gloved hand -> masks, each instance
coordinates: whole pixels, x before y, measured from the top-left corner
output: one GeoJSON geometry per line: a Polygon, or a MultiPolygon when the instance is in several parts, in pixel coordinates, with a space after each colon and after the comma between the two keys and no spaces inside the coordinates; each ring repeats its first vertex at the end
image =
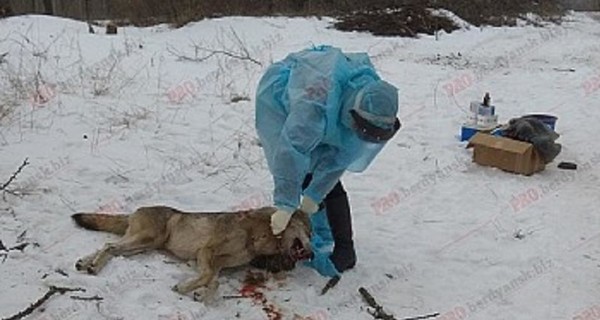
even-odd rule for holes
{"type": "Polygon", "coordinates": [[[307,196],[303,196],[301,203],[300,210],[310,215],[311,215],[315,213],[319,210],[319,204],[317,204],[314,200],[307,196]]]}
{"type": "Polygon", "coordinates": [[[271,215],[271,228],[274,235],[278,235],[284,231],[288,224],[290,219],[291,219],[293,212],[290,212],[286,210],[281,209],[277,209],[277,211],[271,215]]]}

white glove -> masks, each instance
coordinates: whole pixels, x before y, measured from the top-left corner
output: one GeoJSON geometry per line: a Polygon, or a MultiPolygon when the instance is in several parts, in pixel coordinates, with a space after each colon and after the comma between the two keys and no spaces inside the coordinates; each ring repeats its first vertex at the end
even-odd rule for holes
{"type": "Polygon", "coordinates": [[[286,228],[292,216],[292,212],[284,211],[286,210],[277,209],[277,211],[271,215],[271,228],[274,235],[278,235],[283,232],[286,228]]]}
{"type": "Polygon", "coordinates": [[[313,200],[309,197],[308,196],[304,196],[301,203],[300,210],[310,215],[311,215],[315,213],[319,210],[319,205],[313,200]]]}

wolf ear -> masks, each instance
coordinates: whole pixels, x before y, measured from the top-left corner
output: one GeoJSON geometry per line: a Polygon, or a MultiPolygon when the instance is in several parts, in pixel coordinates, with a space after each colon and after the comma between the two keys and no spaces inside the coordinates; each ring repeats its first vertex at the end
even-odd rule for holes
{"type": "Polygon", "coordinates": [[[295,215],[303,219],[307,218],[307,219],[309,218],[309,214],[299,209],[298,209],[292,214],[295,215]]]}
{"type": "Polygon", "coordinates": [[[310,215],[307,213],[303,211],[298,209],[293,214],[292,218],[296,217],[298,219],[307,225],[310,226],[310,215]]]}

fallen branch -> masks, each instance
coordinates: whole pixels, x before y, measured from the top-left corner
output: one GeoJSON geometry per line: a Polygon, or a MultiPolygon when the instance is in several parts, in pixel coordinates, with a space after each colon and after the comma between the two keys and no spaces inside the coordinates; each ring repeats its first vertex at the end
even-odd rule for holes
{"type": "Polygon", "coordinates": [[[221,297],[226,300],[235,299],[245,299],[249,297],[242,295],[226,295],[221,297]]]}
{"type": "Polygon", "coordinates": [[[250,101],[250,98],[246,96],[235,96],[233,97],[232,97],[230,101],[233,103],[236,103],[242,101],[250,101]]]}
{"type": "Polygon", "coordinates": [[[0,252],[0,257],[3,257],[2,262],[3,264],[6,260],[8,256],[8,253],[9,249],[7,248],[6,247],[0,239],[0,251],[4,251],[2,252],[0,252]]]}
{"type": "Polygon", "coordinates": [[[30,244],[28,243],[23,243],[9,248],[4,245],[0,239],[0,251],[10,252],[11,251],[18,251],[23,252],[23,250],[30,244]]]}
{"type": "Polygon", "coordinates": [[[3,318],[2,320],[18,320],[23,318],[29,315],[38,308],[45,302],[51,298],[54,295],[58,293],[62,295],[67,292],[81,291],[85,292],[85,289],[81,288],[68,288],[64,287],[50,286],[48,290],[44,296],[32,304],[24,310],[14,315],[7,318],[3,318]]]}
{"type": "Polygon", "coordinates": [[[56,268],[54,271],[59,274],[66,277],[69,277],[68,273],[61,269],[60,268],[56,268]]]}
{"type": "MultiPolygon", "coordinates": [[[[383,307],[377,303],[373,297],[364,287],[359,288],[359,292],[367,304],[376,310],[374,312],[368,311],[375,319],[390,320],[397,320],[393,315],[388,314],[383,311],[383,307]]],[[[434,318],[441,314],[437,312],[428,315],[405,318],[401,320],[421,320],[425,319],[434,318]]]]}
{"type": "Polygon", "coordinates": [[[10,184],[16,179],[17,175],[21,172],[23,168],[29,164],[28,159],[27,157],[20,166],[4,184],[0,186],[0,191],[3,191],[3,195],[5,193],[9,193],[15,195],[15,194],[12,190],[7,189],[10,184]]]}
{"type": "Polygon", "coordinates": [[[373,297],[365,288],[361,287],[360,286],[359,291],[359,292],[367,304],[371,307],[375,309],[372,313],[372,311],[367,311],[375,318],[373,319],[392,320],[398,320],[392,315],[388,314],[383,311],[383,307],[377,303],[375,299],[373,297]]]}
{"type": "Polygon", "coordinates": [[[25,239],[27,232],[27,230],[24,230],[22,233],[17,236],[17,243],[23,242],[25,239]]]}
{"type": "Polygon", "coordinates": [[[30,244],[28,243],[24,243],[17,245],[13,247],[9,248],[9,252],[11,250],[17,250],[21,252],[23,252],[25,248],[30,244]]]}
{"type": "Polygon", "coordinates": [[[413,317],[401,319],[404,320],[419,320],[433,318],[438,316],[441,314],[436,312],[428,315],[413,317]]]}
{"type": "Polygon", "coordinates": [[[30,244],[28,243],[24,243],[11,247],[10,248],[5,246],[3,242],[0,239],[0,257],[2,257],[3,258],[2,263],[4,263],[8,257],[8,253],[12,251],[18,251],[23,252],[23,250],[30,244]]]}
{"type": "Polygon", "coordinates": [[[104,298],[97,295],[89,297],[75,296],[70,296],[70,298],[74,300],[85,301],[102,301],[104,298]]]}
{"type": "Polygon", "coordinates": [[[572,68],[562,69],[564,68],[553,68],[554,71],[563,72],[575,72],[576,70],[572,68]]]}

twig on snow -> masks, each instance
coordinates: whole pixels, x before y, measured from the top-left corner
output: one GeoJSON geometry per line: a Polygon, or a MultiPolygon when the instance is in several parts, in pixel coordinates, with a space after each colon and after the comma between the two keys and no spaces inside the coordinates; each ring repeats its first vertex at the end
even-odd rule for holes
{"type": "Polygon", "coordinates": [[[392,315],[388,314],[383,311],[383,307],[377,303],[375,299],[373,297],[364,287],[360,287],[358,291],[369,306],[375,309],[374,311],[367,311],[375,318],[373,319],[392,320],[398,320],[392,315]]]}
{"type": "Polygon", "coordinates": [[[0,257],[2,257],[2,263],[4,263],[8,257],[8,253],[15,250],[22,252],[29,244],[30,243],[24,243],[11,247],[10,248],[5,246],[3,242],[0,239],[0,257]]]}
{"type": "Polygon", "coordinates": [[[3,195],[5,193],[9,193],[15,195],[15,194],[12,190],[7,189],[10,184],[16,179],[17,175],[21,172],[23,168],[29,164],[28,159],[27,157],[23,162],[7,181],[0,186],[0,191],[3,191],[3,195]]]}
{"type": "Polygon", "coordinates": [[[3,257],[2,262],[3,264],[6,260],[8,256],[9,249],[5,246],[1,240],[0,241],[0,257],[3,257]]]}
{"type": "Polygon", "coordinates": [[[404,320],[420,320],[425,319],[434,318],[440,315],[440,313],[436,313],[438,312],[427,315],[414,317],[407,318],[401,319],[404,320]]]}
{"type": "Polygon", "coordinates": [[[38,300],[33,303],[28,307],[24,310],[14,315],[7,318],[3,318],[2,320],[18,320],[23,318],[29,315],[38,308],[45,302],[51,298],[54,295],[58,293],[62,295],[67,292],[81,291],[85,292],[85,289],[81,288],[70,288],[64,287],[50,286],[48,290],[44,296],[38,300]]]}
{"type": "Polygon", "coordinates": [[[104,300],[104,298],[97,295],[89,297],[75,296],[70,296],[70,298],[74,300],[85,301],[100,301],[104,300]]]}
{"type": "MultiPolygon", "coordinates": [[[[394,316],[387,313],[383,311],[383,307],[377,303],[373,297],[364,287],[359,288],[359,292],[367,304],[371,307],[375,309],[375,311],[367,311],[372,315],[374,319],[391,320],[397,320],[394,316]]],[[[425,319],[434,318],[441,314],[437,312],[431,314],[420,316],[405,318],[400,320],[421,320],[425,319]]]]}
{"type": "Polygon", "coordinates": [[[17,250],[21,252],[23,252],[23,250],[30,244],[28,243],[22,243],[20,244],[10,248],[9,250],[17,250]]]}
{"type": "Polygon", "coordinates": [[[192,43],[195,53],[194,57],[187,56],[173,47],[168,47],[167,51],[178,58],[178,60],[197,62],[202,62],[216,55],[223,55],[231,58],[248,61],[256,64],[262,67],[262,63],[256,59],[252,57],[247,47],[235,31],[236,30],[231,29],[230,37],[235,47],[234,49],[227,48],[223,41],[219,41],[220,48],[213,48],[205,47],[195,43],[192,43]],[[206,54],[199,54],[199,52],[203,52],[206,54]]]}
{"type": "Polygon", "coordinates": [[[226,300],[235,299],[244,299],[248,298],[247,296],[239,295],[226,295],[221,297],[226,300]]]}

